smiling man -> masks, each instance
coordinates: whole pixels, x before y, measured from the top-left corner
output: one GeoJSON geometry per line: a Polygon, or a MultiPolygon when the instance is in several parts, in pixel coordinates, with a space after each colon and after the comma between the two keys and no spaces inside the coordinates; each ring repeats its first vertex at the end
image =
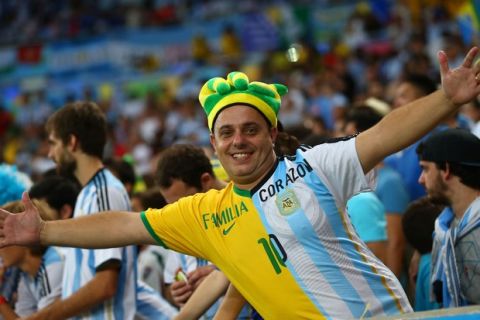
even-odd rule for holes
{"type": "Polygon", "coordinates": [[[443,89],[392,112],[374,127],[356,136],[310,148],[299,147],[295,156],[276,158],[273,147],[277,133],[276,123],[282,95],[287,91],[285,86],[249,81],[245,74],[233,72],[226,78],[209,79],[200,92],[200,101],[207,115],[212,145],[232,181],[223,190],[214,190],[184,198],[159,210],[152,209],[137,215],[125,212],[111,212],[62,222],[43,222],[25,193],[24,200],[26,211],[16,216],[0,209],[1,245],[38,243],[101,248],[137,243],[159,244],[171,249],[207,259],[220,268],[243,296],[265,319],[290,319],[355,318],[410,312],[411,308],[404,293],[394,275],[373,256],[356,234],[343,208],[350,197],[370,188],[366,174],[387,155],[397,151],[416,141],[439,123],[443,118],[480,93],[480,66],[472,66],[478,49],[474,47],[467,55],[461,67],[450,71],[445,53],[439,53],[443,89]],[[268,197],[260,198],[260,192],[266,188],[268,197]],[[210,223],[204,224],[204,214],[210,215],[210,223]]]}

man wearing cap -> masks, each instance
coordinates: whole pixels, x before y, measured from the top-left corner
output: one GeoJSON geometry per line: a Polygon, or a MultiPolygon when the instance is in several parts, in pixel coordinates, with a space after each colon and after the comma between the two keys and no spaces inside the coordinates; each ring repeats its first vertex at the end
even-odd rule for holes
{"type": "Polygon", "coordinates": [[[428,196],[436,203],[447,206],[436,220],[435,224],[434,241],[432,253],[432,292],[437,302],[442,303],[444,307],[455,307],[480,303],[480,139],[468,131],[460,129],[448,129],[432,135],[418,146],[417,151],[422,169],[419,181],[426,189],[428,196]]]}
{"type": "Polygon", "coordinates": [[[266,319],[293,319],[354,318],[410,312],[411,308],[404,293],[394,275],[374,257],[357,235],[343,209],[348,198],[357,193],[370,189],[367,173],[386,156],[411,144],[437,125],[443,118],[480,93],[480,67],[472,64],[479,48],[472,48],[461,67],[450,70],[445,53],[439,52],[443,88],[434,93],[392,112],[371,129],[336,143],[325,143],[312,148],[299,148],[295,156],[276,158],[273,147],[277,133],[276,122],[282,94],[286,92],[286,86],[249,81],[246,75],[238,72],[230,73],[226,79],[216,78],[209,80],[200,91],[200,101],[207,114],[212,144],[220,161],[232,180],[223,190],[213,190],[184,198],[159,210],[151,209],[141,213],[113,212],[65,221],[44,222],[40,220],[36,209],[25,193],[24,198],[26,212],[15,215],[0,209],[0,246],[37,243],[99,248],[125,245],[133,243],[160,244],[177,251],[207,259],[219,267],[248,302],[266,319]]]}

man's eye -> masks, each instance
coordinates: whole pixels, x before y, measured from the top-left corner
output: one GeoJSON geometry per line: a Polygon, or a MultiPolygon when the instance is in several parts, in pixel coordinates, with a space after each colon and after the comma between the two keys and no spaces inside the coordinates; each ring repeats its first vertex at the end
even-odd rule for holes
{"type": "Polygon", "coordinates": [[[221,137],[226,137],[231,136],[232,132],[233,131],[221,131],[220,134],[221,137]]]}

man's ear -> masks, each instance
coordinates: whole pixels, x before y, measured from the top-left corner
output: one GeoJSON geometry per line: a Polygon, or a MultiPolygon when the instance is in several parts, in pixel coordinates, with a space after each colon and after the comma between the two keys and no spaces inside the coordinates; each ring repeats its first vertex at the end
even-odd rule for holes
{"type": "Polygon", "coordinates": [[[215,139],[214,133],[212,133],[214,132],[210,133],[210,142],[215,154],[216,154],[215,139]]]}
{"type": "Polygon", "coordinates": [[[200,177],[202,192],[205,192],[211,189],[213,186],[214,177],[209,173],[208,172],[204,172],[200,177]]]}
{"type": "Polygon", "coordinates": [[[72,134],[69,137],[69,139],[67,147],[68,148],[70,152],[76,151],[78,146],[78,140],[76,136],[72,134]]]}
{"type": "Polygon", "coordinates": [[[440,171],[442,177],[445,181],[451,178],[452,177],[451,168],[450,170],[450,165],[447,161],[445,164],[445,169],[440,171]]]}
{"type": "Polygon", "coordinates": [[[63,220],[64,219],[68,219],[72,217],[73,215],[73,208],[68,204],[64,204],[61,208],[59,212],[59,218],[63,220]]]}
{"type": "Polygon", "coordinates": [[[277,142],[276,141],[276,139],[278,135],[278,128],[276,127],[271,127],[270,130],[270,135],[273,143],[277,142]]]}

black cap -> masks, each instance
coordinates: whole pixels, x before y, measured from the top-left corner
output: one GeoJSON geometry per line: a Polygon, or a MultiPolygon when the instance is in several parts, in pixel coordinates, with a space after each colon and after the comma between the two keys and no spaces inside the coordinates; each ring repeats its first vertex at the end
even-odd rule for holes
{"type": "Polygon", "coordinates": [[[447,129],[434,133],[422,142],[417,147],[416,151],[419,156],[420,160],[435,162],[450,162],[470,166],[480,166],[480,139],[468,131],[463,129],[447,129]]]}

